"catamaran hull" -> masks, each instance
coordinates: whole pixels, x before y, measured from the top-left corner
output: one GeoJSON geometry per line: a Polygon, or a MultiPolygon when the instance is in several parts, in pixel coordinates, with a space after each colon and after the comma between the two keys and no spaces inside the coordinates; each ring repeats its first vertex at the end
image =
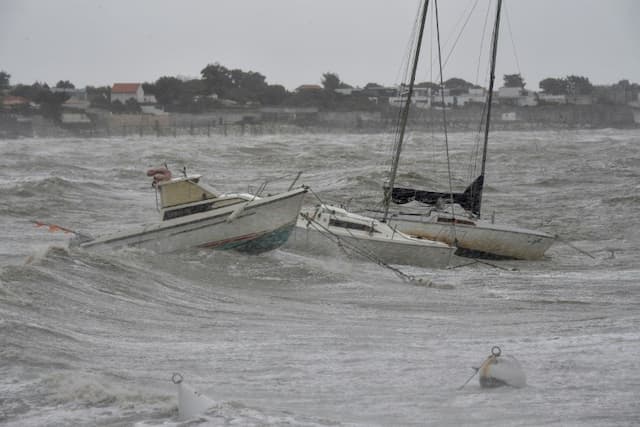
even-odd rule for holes
{"type": "Polygon", "coordinates": [[[87,242],[81,243],[80,247],[91,248],[110,247],[108,248],[137,247],[162,252],[169,252],[194,247],[199,247],[223,250],[234,250],[252,253],[260,253],[274,249],[286,242],[294,226],[301,208],[306,189],[302,188],[277,195],[240,203],[230,206],[161,222],[157,224],[146,225],[126,232],[112,234],[87,242]]]}
{"type": "Polygon", "coordinates": [[[442,223],[418,220],[400,215],[392,219],[391,224],[408,235],[440,241],[458,247],[457,255],[478,258],[535,260],[540,259],[555,240],[553,236],[543,233],[514,227],[502,226],[481,221],[475,221],[475,225],[459,223],[454,226],[450,223],[442,223]]]}
{"type": "Polygon", "coordinates": [[[402,238],[402,234],[397,234],[398,238],[392,240],[361,237],[347,234],[339,234],[334,231],[329,236],[326,231],[321,231],[311,225],[307,227],[307,220],[300,220],[296,226],[284,247],[293,250],[327,256],[355,256],[356,258],[367,259],[367,254],[373,255],[374,259],[382,261],[387,264],[410,265],[431,268],[443,268],[455,263],[456,258],[454,254],[455,248],[443,245],[435,245],[429,242],[423,242],[402,238]],[[344,251],[339,248],[343,247],[344,251]],[[352,248],[356,248],[355,252],[352,248]]]}

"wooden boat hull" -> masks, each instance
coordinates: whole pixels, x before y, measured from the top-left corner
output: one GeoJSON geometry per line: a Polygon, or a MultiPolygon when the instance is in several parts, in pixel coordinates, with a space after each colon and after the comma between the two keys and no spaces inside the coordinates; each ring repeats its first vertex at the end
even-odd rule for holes
{"type": "Polygon", "coordinates": [[[153,250],[159,252],[170,252],[192,247],[199,247],[226,250],[230,249],[252,253],[259,253],[274,249],[286,242],[296,222],[307,188],[301,188],[273,196],[265,197],[190,215],[142,226],[125,231],[110,234],[78,245],[85,248],[98,248],[102,247],[117,248],[129,246],[153,250]]]}
{"type": "Polygon", "coordinates": [[[471,221],[463,220],[456,222],[455,226],[450,222],[439,222],[437,218],[424,216],[404,215],[400,214],[393,217],[390,222],[392,226],[397,226],[399,230],[409,235],[443,242],[458,247],[456,254],[461,256],[490,259],[511,259],[532,260],[541,259],[546,251],[556,239],[548,234],[536,231],[490,223],[486,221],[476,220],[471,221]]]}

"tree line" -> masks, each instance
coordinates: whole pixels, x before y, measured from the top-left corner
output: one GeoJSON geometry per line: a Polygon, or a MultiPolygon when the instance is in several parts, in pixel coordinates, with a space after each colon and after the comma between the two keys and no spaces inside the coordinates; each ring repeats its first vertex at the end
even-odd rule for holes
{"type": "MultiPolygon", "coordinates": [[[[321,85],[304,90],[288,91],[283,85],[267,83],[265,76],[258,72],[230,69],[218,63],[206,65],[201,71],[199,78],[184,79],[173,76],[162,76],[155,81],[142,83],[145,94],[153,94],[161,107],[167,112],[202,113],[224,107],[260,105],[302,107],[315,107],[326,110],[342,111],[357,110],[378,110],[382,108],[389,108],[387,103],[377,103],[375,98],[382,86],[376,83],[369,83],[361,89],[339,93],[338,89],[354,89],[351,85],[342,81],[337,73],[329,72],[322,74],[321,85]]],[[[55,119],[59,118],[62,104],[69,99],[69,94],[53,90],[45,83],[36,82],[31,85],[18,84],[10,86],[10,74],[0,70],[0,97],[5,94],[23,97],[40,106],[40,115],[55,119]]],[[[597,88],[584,76],[571,75],[564,77],[542,79],[538,85],[545,94],[560,95],[593,95],[597,88]]],[[[110,101],[110,86],[86,86],[86,94],[91,106],[119,113],[134,113],[140,111],[140,106],[133,98],[124,103],[110,101]]],[[[451,95],[459,95],[479,86],[456,77],[445,80],[444,85],[451,95]]],[[[636,99],[640,89],[640,85],[624,79],[609,87],[625,91],[624,101],[636,99]]],[[[520,74],[505,74],[503,78],[503,86],[525,88],[526,83],[520,74]]],[[[75,89],[74,84],[67,80],[59,80],[54,87],[62,89],[75,89]]],[[[441,85],[431,82],[420,82],[416,86],[438,91],[441,85]]]]}

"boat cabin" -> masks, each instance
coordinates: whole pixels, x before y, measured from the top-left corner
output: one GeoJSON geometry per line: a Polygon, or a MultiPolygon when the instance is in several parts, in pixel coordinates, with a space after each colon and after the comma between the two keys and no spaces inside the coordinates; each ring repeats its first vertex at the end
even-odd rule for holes
{"type": "Polygon", "coordinates": [[[241,195],[243,194],[219,196],[199,183],[201,175],[191,175],[183,177],[173,178],[169,180],[157,182],[156,188],[160,195],[160,206],[163,220],[167,220],[203,212],[244,202],[250,199],[249,195],[241,195]]]}
{"type": "Polygon", "coordinates": [[[164,209],[179,205],[182,205],[216,198],[216,195],[199,185],[200,175],[194,175],[185,177],[175,178],[168,181],[164,181],[158,182],[157,187],[160,194],[160,198],[161,208],[164,209]]]}
{"type": "Polygon", "coordinates": [[[341,208],[325,205],[321,205],[317,211],[316,218],[322,223],[330,228],[334,227],[348,230],[363,231],[371,234],[378,231],[375,226],[377,221],[355,214],[349,212],[341,208]]]}

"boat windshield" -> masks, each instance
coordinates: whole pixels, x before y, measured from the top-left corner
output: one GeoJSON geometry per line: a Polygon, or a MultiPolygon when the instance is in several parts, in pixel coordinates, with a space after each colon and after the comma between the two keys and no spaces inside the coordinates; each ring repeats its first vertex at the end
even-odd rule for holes
{"type": "Polygon", "coordinates": [[[364,231],[371,233],[376,232],[375,228],[369,225],[347,221],[331,218],[329,222],[330,226],[338,227],[348,229],[364,231]]]}

